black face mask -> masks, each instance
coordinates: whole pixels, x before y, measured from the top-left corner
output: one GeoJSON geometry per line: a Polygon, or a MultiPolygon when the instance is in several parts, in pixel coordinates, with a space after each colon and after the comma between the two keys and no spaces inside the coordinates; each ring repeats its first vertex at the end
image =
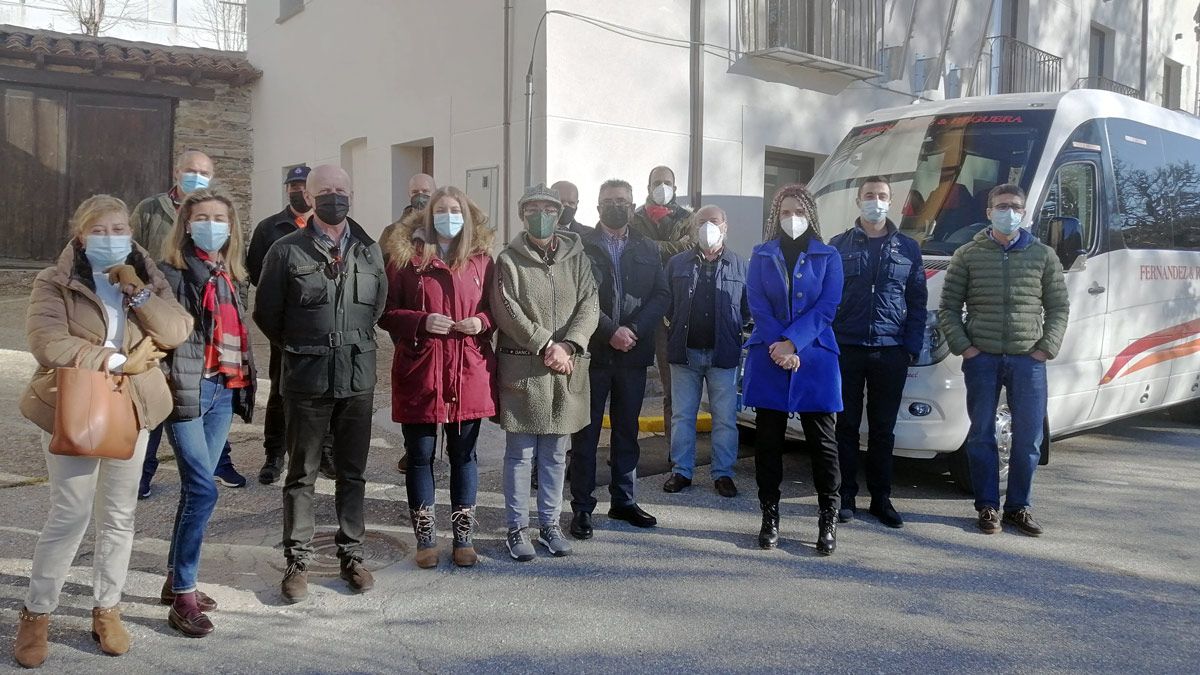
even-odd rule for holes
{"type": "Polygon", "coordinates": [[[425,209],[429,202],[430,196],[423,193],[419,193],[412,196],[410,200],[410,206],[416,210],[421,210],[425,209]]]}
{"type": "Polygon", "coordinates": [[[564,207],[558,220],[559,225],[564,227],[569,225],[572,223],[577,212],[577,207],[564,207]]]}
{"type": "Polygon", "coordinates": [[[324,223],[328,225],[338,225],[346,219],[350,208],[350,201],[349,196],[335,193],[321,194],[314,197],[316,216],[324,223]]]}
{"type": "Polygon", "coordinates": [[[625,227],[629,222],[629,210],[628,206],[609,205],[604,207],[601,212],[601,222],[610,229],[619,230],[625,227]]]}
{"type": "Polygon", "coordinates": [[[293,192],[288,194],[289,204],[294,211],[298,213],[305,213],[309,211],[310,207],[306,201],[303,192],[293,192]]]}

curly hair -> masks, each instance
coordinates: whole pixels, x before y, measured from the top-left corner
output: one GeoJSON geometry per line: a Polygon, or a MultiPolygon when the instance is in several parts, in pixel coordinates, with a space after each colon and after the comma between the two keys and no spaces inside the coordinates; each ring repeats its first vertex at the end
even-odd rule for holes
{"type": "Polygon", "coordinates": [[[763,232],[765,241],[777,238],[783,234],[782,230],[779,224],[779,216],[782,201],[790,197],[798,200],[807,216],[812,237],[823,242],[820,232],[819,218],[814,199],[805,184],[796,183],[779,187],[773,198],[768,218],[764,224],[763,232]]]}

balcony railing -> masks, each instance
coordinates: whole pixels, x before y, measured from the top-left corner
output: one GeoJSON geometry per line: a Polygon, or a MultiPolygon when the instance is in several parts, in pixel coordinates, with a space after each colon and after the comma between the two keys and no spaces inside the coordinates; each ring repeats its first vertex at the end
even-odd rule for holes
{"type": "Polygon", "coordinates": [[[883,0],[739,0],[740,28],[745,52],[749,54],[780,53],[794,57],[787,60],[821,70],[843,72],[866,78],[879,75],[879,54],[882,44],[883,0]]]}
{"type": "Polygon", "coordinates": [[[1113,92],[1136,98],[1141,98],[1140,90],[1102,76],[1090,76],[1088,77],[1082,77],[1076,80],[1072,87],[1074,89],[1095,89],[1113,92]]]}
{"type": "Polygon", "coordinates": [[[987,38],[982,52],[973,90],[973,95],[1020,93],[1055,92],[1062,90],[1062,58],[1038,49],[1009,36],[995,36],[987,38]]]}

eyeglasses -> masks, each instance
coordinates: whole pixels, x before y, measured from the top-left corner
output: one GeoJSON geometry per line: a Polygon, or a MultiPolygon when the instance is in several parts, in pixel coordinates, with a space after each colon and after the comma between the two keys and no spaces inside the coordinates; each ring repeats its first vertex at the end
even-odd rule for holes
{"type": "Polygon", "coordinates": [[[558,215],[560,210],[556,207],[548,206],[540,209],[535,208],[527,208],[523,210],[523,215],[528,216],[540,213],[548,215],[558,215]]]}
{"type": "Polygon", "coordinates": [[[623,199],[619,199],[617,200],[604,200],[600,201],[600,206],[605,207],[613,206],[622,207],[628,207],[632,203],[623,199]]]}
{"type": "Polygon", "coordinates": [[[1024,205],[1019,203],[1000,203],[990,207],[994,210],[1024,210],[1024,205]]]}
{"type": "Polygon", "coordinates": [[[340,251],[340,247],[335,246],[330,249],[331,260],[325,265],[324,272],[328,279],[335,280],[343,274],[348,268],[340,251]]]}

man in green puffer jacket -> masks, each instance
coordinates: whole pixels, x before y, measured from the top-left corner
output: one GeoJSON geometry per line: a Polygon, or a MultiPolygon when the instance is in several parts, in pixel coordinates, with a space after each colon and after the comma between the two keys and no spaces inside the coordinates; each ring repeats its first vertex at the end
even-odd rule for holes
{"type": "Polygon", "coordinates": [[[980,530],[991,535],[1001,528],[995,419],[1001,386],[1006,389],[1011,416],[1012,436],[1008,486],[1002,521],[1033,537],[1043,532],[1030,513],[1030,495],[1034,471],[1039,461],[1047,406],[1046,361],[1056,357],[1068,325],[1069,300],[1062,267],[1054,251],[1020,227],[1025,211],[1025,194],[1018,186],[1004,183],[989,192],[987,215],[991,225],[955,252],[949,264],[937,318],[951,351],[962,356],[970,428],[966,445],[980,530]]]}

